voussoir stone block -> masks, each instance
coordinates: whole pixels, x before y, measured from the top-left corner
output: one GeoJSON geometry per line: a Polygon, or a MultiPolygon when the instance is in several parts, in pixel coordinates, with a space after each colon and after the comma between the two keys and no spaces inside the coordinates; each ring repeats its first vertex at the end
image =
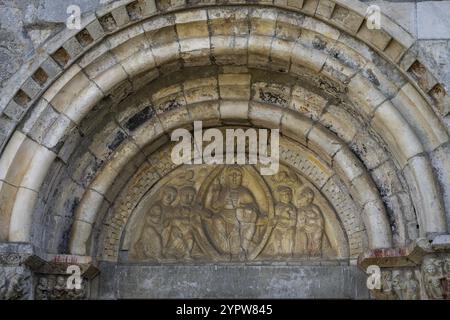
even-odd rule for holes
{"type": "Polygon", "coordinates": [[[300,37],[302,32],[301,28],[303,17],[298,15],[279,13],[276,24],[276,29],[275,36],[280,39],[291,41],[297,41],[300,37]]]}
{"type": "Polygon", "coordinates": [[[313,71],[318,72],[321,70],[326,61],[328,57],[326,54],[305,46],[301,44],[297,43],[294,47],[292,51],[292,56],[291,60],[292,64],[291,71],[295,73],[294,65],[300,66],[304,66],[312,69],[313,71]]]}
{"type": "Polygon", "coordinates": [[[118,172],[114,170],[110,164],[109,162],[98,175],[94,179],[89,187],[91,189],[95,192],[104,196],[108,201],[113,201],[114,203],[114,198],[107,199],[106,195],[109,189],[114,183],[114,182],[117,178],[118,174],[118,172]]]}
{"type": "Polygon", "coordinates": [[[207,23],[207,12],[204,10],[200,10],[196,11],[177,13],[175,15],[175,21],[177,33],[180,40],[184,39],[193,38],[197,38],[206,37],[209,35],[207,23]]]}
{"type": "Polygon", "coordinates": [[[157,65],[162,66],[166,64],[169,64],[179,59],[181,55],[180,52],[180,46],[179,42],[174,42],[167,45],[159,46],[155,48],[152,48],[153,55],[155,59],[157,65]]]}
{"type": "Polygon", "coordinates": [[[209,57],[211,52],[210,44],[210,40],[208,36],[204,38],[193,38],[180,40],[180,48],[181,58],[183,59],[185,66],[202,66],[212,64],[209,57]]]}
{"type": "Polygon", "coordinates": [[[87,30],[94,41],[99,39],[104,36],[104,32],[102,27],[100,23],[97,19],[94,19],[93,21],[86,26],[86,30],[87,30]]]}
{"type": "Polygon", "coordinates": [[[361,124],[350,115],[344,108],[330,105],[320,119],[321,124],[328,128],[340,138],[346,142],[346,143],[350,143],[361,128],[361,124]]]}
{"type": "Polygon", "coordinates": [[[391,247],[392,243],[392,236],[388,228],[389,225],[387,219],[384,208],[381,202],[377,201],[372,201],[367,203],[364,207],[362,215],[365,223],[364,223],[369,232],[367,233],[373,236],[369,240],[371,249],[382,248],[387,248],[391,247]]]}
{"type": "Polygon", "coordinates": [[[283,110],[281,108],[277,107],[270,106],[270,107],[257,103],[251,102],[249,106],[249,118],[252,124],[257,127],[275,129],[279,129],[281,122],[281,118],[283,114],[283,110]]]}
{"type": "Polygon", "coordinates": [[[339,143],[335,136],[327,131],[321,126],[316,124],[312,128],[309,132],[307,136],[307,143],[309,148],[310,148],[320,155],[323,160],[330,164],[331,164],[333,156],[341,149],[343,145],[339,143]]]}
{"type": "Polygon", "coordinates": [[[209,27],[211,31],[211,36],[227,35],[244,36],[248,36],[249,32],[248,8],[232,9],[224,8],[226,9],[209,9],[208,12],[209,23],[209,27]]]}
{"type": "Polygon", "coordinates": [[[17,192],[15,200],[14,206],[11,213],[11,217],[8,240],[12,242],[28,242],[30,239],[30,231],[32,223],[31,216],[38,196],[37,192],[29,189],[20,187],[17,192]]]}
{"type": "Polygon", "coordinates": [[[74,64],[61,75],[45,92],[42,97],[47,101],[49,102],[63,89],[65,85],[81,71],[81,68],[76,64],[74,64]]]}
{"type": "Polygon", "coordinates": [[[77,160],[70,163],[67,168],[67,171],[71,178],[77,182],[80,186],[87,187],[95,176],[97,172],[102,166],[104,163],[98,159],[88,151],[85,151],[80,154],[77,154],[78,157],[77,160]]]}
{"type": "Polygon", "coordinates": [[[378,201],[379,199],[378,195],[378,191],[375,185],[372,181],[370,176],[364,173],[360,175],[352,180],[350,188],[349,188],[358,204],[362,207],[366,204],[371,201],[378,201]]]}
{"type": "Polygon", "coordinates": [[[442,198],[438,195],[438,191],[433,177],[432,168],[427,157],[419,155],[419,156],[414,157],[408,161],[408,167],[411,171],[413,177],[417,182],[420,178],[421,183],[417,184],[418,191],[422,198],[421,215],[422,216],[423,230],[427,233],[431,233],[435,232],[438,233],[445,232],[446,228],[445,223],[445,216],[443,208],[442,198]],[[428,212],[432,212],[435,214],[428,214],[428,212]]]}
{"type": "Polygon", "coordinates": [[[144,23],[143,27],[148,39],[150,43],[153,48],[160,46],[165,45],[178,40],[178,38],[175,29],[174,23],[170,17],[163,17],[152,20],[151,19],[148,23],[144,23]]]}
{"type": "Polygon", "coordinates": [[[72,37],[64,43],[63,47],[69,55],[71,60],[72,60],[83,52],[83,48],[75,37],[72,37]]]}
{"type": "Polygon", "coordinates": [[[107,165],[108,166],[117,173],[119,173],[123,170],[128,170],[128,166],[133,169],[137,169],[145,160],[140,148],[135,144],[133,140],[128,139],[115,150],[115,152],[111,155],[110,160],[107,165]]]}
{"type": "Polygon", "coordinates": [[[391,40],[391,36],[381,29],[380,30],[374,29],[368,29],[366,23],[363,23],[357,34],[357,36],[370,43],[378,49],[383,51],[387,46],[391,40]]]}
{"type": "Polygon", "coordinates": [[[277,15],[271,11],[263,9],[256,9],[250,13],[250,22],[251,26],[250,31],[252,35],[257,35],[268,36],[270,37],[275,35],[275,30],[277,15]]]}
{"type": "Polygon", "coordinates": [[[192,120],[201,120],[203,127],[211,127],[220,125],[221,123],[220,119],[219,102],[215,101],[209,101],[200,103],[188,106],[188,111],[192,120]]]}
{"type": "Polygon", "coordinates": [[[32,136],[34,140],[40,141],[42,137],[42,132],[46,132],[40,127],[46,127],[46,124],[51,124],[56,118],[58,114],[51,106],[48,102],[43,99],[40,99],[35,106],[27,116],[22,123],[21,127],[21,131],[32,136]]]}
{"type": "Polygon", "coordinates": [[[183,88],[181,84],[177,84],[175,85],[169,86],[165,88],[158,91],[152,95],[152,101],[157,114],[160,114],[166,111],[178,108],[186,105],[186,99],[184,95],[183,88]]]}
{"type": "Polygon", "coordinates": [[[359,131],[356,135],[350,147],[355,154],[363,161],[365,165],[368,169],[372,169],[378,166],[382,163],[387,160],[389,156],[379,143],[368,132],[364,131],[359,131]]]}
{"type": "Polygon", "coordinates": [[[401,115],[388,100],[377,109],[371,122],[374,128],[379,132],[384,132],[384,140],[386,141],[400,166],[404,168],[409,158],[421,153],[424,151],[422,145],[417,137],[410,127],[401,115]]]}
{"type": "Polygon", "coordinates": [[[73,121],[63,114],[59,114],[53,122],[47,127],[45,132],[42,138],[42,144],[48,148],[52,150],[57,151],[69,131],[75,127],[75,123],[73,121]]]}
{"type": "Polygon", "coordinates": [[[311,17],[305,17],[302,23],[303,28],[301,37],[310,37],[315,38],[317,37],[326,42],[331,43],[339,38],[343,34],[335,28],[334,28],[329,25],[311,17]]]}
{"type": "Polygon", "coordinates": [[[55,61],[50,57],[49,56],[41,65],[41,67],[45,72],[49,78],[53,78],[57,75],[58,75],[61,70],[61,69],[55,61]]]}
{"type": "Polygon", "coordinates": [[[162,125],[158,118],[155,117],[139,126],[137,129],[132,132],[132,138],[136,145],[141,148],[145,148],[150,141],[155,139],[161,136],[165,132],[162,125]]]}
{"type": "Polygon", "coordinates": [[[88,189],[84,195],[77,209],[76,214],[76,218],[77,220],[92,224],[95,222],[95,214],[102,204],[105,198],[101,194],[96,191],[88,189]]]}
{"type": "Polygon", "coordinates": [[[82,55],[75,65],[79,65],[82,69],[87,67],[92,63],[97,60],[101,61],[103,55],[110,55],[111,44],[102,42],[89,49],[83,56],[82,55]]]}
{"type": "Polygon", "coordinates": [[[192,121],[188,112],[185,106],[183,106],[178,108],[177,112],[168,112],[158,115],[162,126],[167,134],[171,135],[173,130],[177,128],[185,128],[191,131],[192,125],[192,121]]]}
{"type": "Polygon", "coordinates": [[[3,111],[3,114],[7,116],[11,119],[15,121],[19,121],[22,117],[26,110],[25,108],[19,105],[13,100],[10,101],[10,102],[3,111]]]}
{"type": "Polygon", "coordinates": [[[297,9],[302,9],[304,0],[287,0],[287,3],[289,7],[297,9]]]}
{"type": "Polygon", "coordinates": [[[349,180],[346,182],[351,182],[358,177],[364,173],[364,169],[360,163],[348,147],[344,147],[339,149],[333,157],[333,167],[338,174],[345,177],[349,180]]]}
{"type": "MultiPolygon", "coordinates": [[[[131,81],[133,89],[137,91],[141,89],[151,82],[156,79],[160,76],[160,72],[157,68],[153,68],[156,64],[156,61],[154,59],[152,69],[136,74],[133,73],[136,71],[141,71],[141,68],[148,68],[145,66],[141,67],[140,62],[141,64],[140,58],[147,53],[142,53],[142,56],[136,57],[137,63],[131,63],[132,68],[137,65],[138,69],[139,70],[127,69],[127,65],[123,65],[123,66],[128,75],[132,77],[131,81]]],[[[148,57],[143,57],[144,63],[150,65],[148,57]]]]}
{"type": "Polygon", "coordinates": [[[359,102],[360,102],[359,106],[361,107],[364,112],[364,115],[369,118],[372,116],[374,110],[382,103],[387,99],[370,81],[360,74],[356,74],[348,84],[349,90],[349,96],[359,102]]]}
{"type": "Polygon", "coordinates": [[[398,63],[406,51],[407,49],[401,44],[397,41],[393,39],[391,41],[385,49],[384,52],[393,62],[398,63]]]}
{"type": "Polygon", "coordinates": [[[278,39],[274,39],[272,43],[272,47],[270,55],[271,64],[269,68],[278,72],[286,72],[290,69],[291,59],[291,53],[294,46],[294,42],[287,41],[278,39]]]}
{"type": "Polygon", "coordinates": [[[107,53],[97,59],[90,65],[84,69],[88,77],[99,87],[102,92],[107,93],[117,84],[116,80],[120,82],[125,80],[128,76],[121,65],[117,63],[115,57],[111,54],[107,53]]]}
{"type": "MultiPolygon", "coordinates": [[[[28,42],[33,48],[28,55],[20,47],[8,45],[13,19],[20,28],[22,20],[12,18],[23,9],[5,5],[7,35],[3,38],[16,57],[5,59],[6,75],[0,74],[3,91],[0,107],[0,242],[30,242],[43,253],[85,255],[106,264],[100,275],[99,290],[91,290],[91,297],[134,298],[170,296],[176,281],[164,287],[154,285],[159,277],[185,280],[204,273],[206,279],[217,286],[209,291],[195,279],[180,296],[236,297],[244,295],[258,297],[368,297],[364,274],[356,272],[357,257],[370,248],[380,254],[407,251],[419,236],[431,239],[441,233],[439,250],[447,249],[450,209],[449,100],[445,81],[445,40],[418,41],[400,26],[411,17],[396,17],[400,12],[385,12],[396,19],[382,18],[382,30],[368,30],[365,4],[352,0],[122,0],[104,4],[92,4],[80,30],[63,30],[56,25],[67,20],[50,7],[42,15],[56,26],[41,27],[27,21],[28,42]],[[232,253],[217,277],[196,255],[215,256],[200,240],[209,241],[217,250],[223,240],[213,232],[195,233],[196,250],[191,250],[192,236],[179,220],[180,238],[163,244],[164,233],[148,228],[172,209],[192,214],[197,205],[220,216],[223,202],[209,199],[220,186],[219,199],[233,189],[226,168],[189,167],[171,162],[172,132],[180,127],[193,131],[195,121],[202,121],[203,128],[223,130],[232,126],[280,129],[280,171],[273,176],[258,177],[258,166],[235,170],[232,179],[241,176],[239,190],[249,190],[252,214],[268,217],[268,227],[258,225],[248,247],[236,236],[236,249],[246,255],[232,253]],[[282,206],[306,213],[305,226],[318,222],[322,243],[312,251],[311,228],[296,229],[295,244],[279,221],[282,206]],[[260,274],[288,281],[250,290],[240,290],[247,284],[254,286],[260,274]],[[181,278],[175,275],[184,269],[188,257],[197,261],[181,278]],[[298,241],[305,245],[305,254],[294,253],[298,241]],[[174,251],[183,250],[172,262],[168,258],[175,243],[174,251]],[[183,205],[195,188],[194,205],[183,205]],[[309,283],[298,272],[317,279],[309,283]],[[174,268],[154,266],[169,261],[174,268]],[[339,274],[344,277],[338,281],[327,281],[339,274]],[[168,206],[166,193],[175,198],[168,206]],[[139,262],[140,267],[130,267],[130,263],[139,262]]],[[[400,282],[400,292],[423,282],[422,291],[432,282],[418,276],[424,271],[417,266],[408,286],[400,282]]],[[[188,226],[208,230],[207,216],[201,225],[188,226]]],[[[422,22],[431,10],[417,13],[422,22]]],[[[439,6],[422,2],[418,8],[439,6]]],[[[420,297],[431,296],[420,291],[420,297]]]]}
{"type": "Polygon", "coordinates": [[[20,186],[38,192],[46,176],[48,170],[56,157],[55,153],[40,145],[35,151],[32,159],[20,183],[20,186]]]}
{"type": "Polygon", "coordinates": [[[111,11],[111,13],[118,27],[122,26],[128,23],[130,19],[125,6],[121,6],[111,11]]]}
{"type": "Polygon", "coordinates": [[[10,218],[10,214],[13,208],[15,200],[15,196],[17,192],[17,188],[9,184],[0,181],[0,241],[8,241],[10,218]]]}
{"type": "Polygon", "coordinates": [[[202,78],[200,79],[187,81],[183,83],[184,93],[187,104],[211,100],[217,100],[219,97],[217,86],[217,78],[213,77],[209,78],[202,78]]]}
{"type": "Polygon", "coordinates": [[[267,67],[269,63],[271,48],[272,39],[267,37],[268,36],[250,35],[248,42],[248,51],[249,55],[248,59],[248,63],[250,67],[267,67]]]}
{"type": "Polygon", "coordinates": [[[319,0],[318,7],[317,5],[316,15],[318,15],[328,19],[330,18],[332,14],[335,7],[335,2],[328,0],[319,0]]]}
{"type": "Polygon", "coordinates": [[[254,93],[253,99],[265,103],[286,107],[284,106],[288,106],[290,99],[290,94],[291,88],[279,84],[275,84],[262,82],[257,82],[252,85],[252,90],[254,93]]]}
{"type": "MultiPolygon", "coordinates": [[[[59,150],[55,150],[58,152],[58,158],[64,162],[64,163],[68,163],[69,159],[79,145],[82,138],[82,136],[80,132],[76,126],[72,126],[72,128],[65,132],[64,139],[64,143],[63,141],[62,145],[59,150]]],[[[58,144],[59,140],[55,146],[59,147],[59,145],[58,144]]],[[[47,146],[48,147],[52,150],[53,150],[51,147],[47,146]]]]}
{"type": "Polygon", "coordinates": [[[88,78],[84,73],[80,72],[79,67],[76,67],[73,72],[71,71],[68,76],[67,82],[60,83],[54,88],[56,91],[59,86],[59,89],[55,95],[50,94],[43,97],[52,104],[52,106],[60,112],[65,114],[72,120],[77,123],[103,95],[97,85],[88,79],[88,78]]]}
{"type": "Polygon", "coordinates": [[[127,75],[130,77],[134,77],[138,75],[143,73],[143,70],[147,70],[144,75],[150,74],[150,75],[154,72],[159,72],[156,70],[150,70],[156,66],[155,59],[151,50],[146,50],[144,51],[140,51],[124,60],[120,62],[127,75]]]}
{"type": "Polygon", "coordinates": [[[0,180],[5,180],[5,179],[17,153],[26,137],[23,133],[19,131],[15,131],[6,147],[3,151],[0,160],[0,180]]]}
{"type": "Polygon", "coordinates": [[[141,12],[143,16],[147,16],[156,13],[157,11],[155,0],[139,0],[139,4],[141,9],[141,12]]]}
{"type": "Polygon", "coordinates": [[[212,58],[217,65],[247,65],[248,56],[247,37],[221,36],[211,36],[211,52],[212,58]]]}
{"type": "Polygon", "coordinates": [[[396,168],[394,164],[390,159],[381,164],[376,168],[371,171],[371,175],[373,180],[379,188],[379,191],[382,196],[389,196],[397,193],[403,191],[403,186],[401,181],[399,178],[399,172],[396,168]]]}
{"type": "Polygon", "coordinates": [[[359,28],[363,22],[364,18],[355,12],[341,6],[337,5],[334,10],[332,16],[330,20],[340,25],[345,29],[353,33],[357,32],[359,28]]]}
{"type": "MultiPolygon", "coordinates": [[[[6,175],[4,180],[9,183],[15,186],[20,186],[22,180],[32,162],[33,157],[38,150],[41,146],[27,137],[25,137],[21,143],[14,156],[13,160],[9,163],[9,167],[6,175]]],[[[11,147],[16,147],[12,145],[11,147]]]]}
{"type": "Polygon", "coordinates": [[[88,239],[92,229],[92,224],[82,221],[76,221],[74,223],[73,228],[71,232],[72,234],[76,234],[77,238],[71,237],[70,246],[70,253],[77,255],[86,255],[87,251],[86,244],[86,239],[88,239]]]}
{"type": "Polygon", "coordinates": [[[294,86],[292,90],[291,99],[289,106],[289,108],[298,112],[316,121],[320,118],[321,114],[327,103],[327,100],[323,97],[300,86],[294,86]]]}
{"type": "Polygon", "coordinates": [[[319,0],[303,0],[303,3],[301,11],[302,12],[311,16],[315,14],[318,4],[319,0]]]}
{"type": "Polygon", "coordinates": [[[337,79],[341,82],[345,84],[349,82],[351,78],[352,79],[356,72],[357,71],[343,64],[338,60],[336,59],[331,58],[327,59],[320,72],[326,76],[330,78],[337,79]]]}
{"type": "Polygon", "coordinates": [[[126,139],[126,135],[122,129],[114,122],[108,122],[105,127],[98,131],[92,138],[92,142],[88,149],[98,158],[102,160],[106,160],[122,142],[126,139]]]}

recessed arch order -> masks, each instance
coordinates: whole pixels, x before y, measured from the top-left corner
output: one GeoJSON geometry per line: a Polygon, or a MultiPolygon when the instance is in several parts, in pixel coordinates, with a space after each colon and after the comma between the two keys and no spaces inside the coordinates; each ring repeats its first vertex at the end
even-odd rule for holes
{"type": "MultiPolygon", "coordinates": [[[[401,62],[407,48],[397,56],[394,48],[410,45],[396,40],[401,30],[393,26],[394,34],[371,38],[375,43],[364,44],[363,18],[356,29],[357,18],[348,20],[348,25],[340,27],[333,17],[316,11],[315,17],[291,8],[261,5],[179,8],[173,12],[169,8],[120,26],[117,17],[126,5],[116,5],[104,12],[112,12],[113,21],[110,34],[82,49],[80,37],[70,37],[54,59],[68,55],[64,70],[36,96],[25,117],[19,121],[0,157],[0,195],[1,217],[0,239],[13,242],[33,242],[41,215],[38,209],[53,167],[58,162],[72,171],[71,163],[82,163],[67,151],[73,131],[89,132],[85,125],[103,121],[91,117],[107,102],[116,105],[119,111],[109,125],[102,124],[105,134],[118,128],[123,134],[108,154],[102,153],[102,141],[93,135],[87,143],[91,154],[101,160],[85,184],[78,182],[82,191],[71,217],[64,217],[71,229],[65,231],[65,250],[76,255],[90,255],[88,243],[103,205],[112,203],[107,194],[126,167],[137,158],[151,157],[152,148],[170,135],[171,130],[180,127],[190,127],[194,120],[202,120],[212,126],[238,122],[269,128],[280,128],[282,133],[310,150],[347,184],[353,199],[360,205],[369,248],[386,248],[394,246],[388,212],[416,211],[420,234],[445,233],[447,229],[445,210],[448,200],[442,196],[438,185],[448,186],[445,177],[435,175],[433,167],[438,167],[449,173],[448,153],[431,163],[430,157],[448,143],[448,133],[436,107],[410,75],[395,66],[401,62]],[[414,209],[386,208],[386,195],[379,189],[383,182],[373,178],[372,172],[384,164],[384,159],[375,164],[355,153],[355,142],[361,132],[375,135],[395,170],[405,176],[406,190],[398,193],[410,195],[414,209]],[[131,130],[126,125],[142,108],[142,100],[152,107],[131,130]],[[69,43],[75,39],[80,47],[79,53],[71,59],[69,43]],[[317,109],[303,110],[295,100],[306,95],[302,105],[317,105],[317,109]],[[313,100],[322,90],[327,91],[319,102],[313,100]],[[206,75],[196,74],[196,70],[207,70],[206,75]],[[349,108],[340,109],[340,102],[349,108]]],[[[108,23],[98,18],[85,26],[94,39],[94,26],[106,28],[108,23]]],[[[406,243],[409,237],[403,236],[397,245],[406,243]]],[[[398,217],[397,228],[406,230],[398,217]]],[[[344,4],[336,1],[336,6],[348,10],[344,4]]],[[[64,242],[58,236],[53,241],[64,242]]]]}

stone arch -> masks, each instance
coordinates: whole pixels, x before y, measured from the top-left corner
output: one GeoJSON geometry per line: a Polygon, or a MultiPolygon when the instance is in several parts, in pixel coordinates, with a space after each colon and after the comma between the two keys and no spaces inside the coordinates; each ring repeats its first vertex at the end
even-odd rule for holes
{"type": "MultiPolygon", "coordinates": [[[[351,256],[355,256],[359,249],[354,246],[348,249],[348,243],[360,242],[366,239],[358,239],[357,234],[353,233],[356,229],[350,225],[350,219],[354,224],[358,224],[358,219],[354,217],[341,220],[333,215],[333,209],[323,211],[327,232],[327,240],[332,247],[334,256],[332,258],[344,260],[351,256]],[[340,229],[347,228],[346,233],[340,229]],[[348,241],[347,234],[351,239],[348,241]]],[[[126,261],[129,259],[129,252],[133,250],[133,246],[138,238],[140,233],[135,231],[142,225],[142,215],[145,215],[148,208],[148,204],[152,202],[158,189],[155,185],[151,186],[152,191],[148,192],[144,191],[141,199],[132,199],[131,201],[138,201],[123,229],[123,239],[119,246],[121,251],[127,251],[126,261]]],[[[100,235],[99,239],[106,245],[101,244],[98,246],[101,250],[98,257],[100,260],[104,259],[107,261],[114,261],[119,258],[117,251],[117,242],[113,243],[111,241],[115,236],[110,232],[105,233],[104,238],[100,235]],[[115,251],[113,255],[108,255],[111,250],[115,251]]],[[[175,168],[172,172],[168,172],[166,177],[158,181],[157,184],[169,185],[173,186],[174,180],[167,179],[171,173],[183,171],[193,172],[194,167],[181,165],[175,168]]],[[[111,218],[104,219],[110,221],[121,213],[114,211],[123,209],[125,205],[121,204],[111,211],[111,218]]],[[[305,179],[302,183],[309,188],[314,188],[314,184],[309,183],[310,176],[305,179]]],[[[125,193],[121,196],[127,203],[127,208],[130,201],[129,193],[125,193]]],[[[145,169],[139,171],[138,177],[142,176],[145,169]]],[[[318,190],[316,190],[315,196],[322,197],[318,190]]],[[[289,170],[289,167],[283,166],[282,170],[289,170]]],[[[270,194],[270,189],[265,191],[270,194]]],[[[222,168],[216,168],[217,172],[222,168]]],[[[135,184],[131,180],[130,185],[135,184]]],[[[270,215],[275,214],[271,211],[270,215]]],[[[336,199],[330,199],[331,202],[336,199]]],[[[162,149],[160,152],[165,153],[162,149]]],[[[264,249],[264,246],[260,248],[264,249]]]]}
{"type": "MultiPolygon", "coordinates": [[[[369,241],[369,246],[373,248],[383,248],[391,245],[391,235],[383,205],[370,178],[360,174],[359,162],[345,146],[335,138],[325,132],[323,127],[317,127],[318,135],[311,137],[310,149],[314,150],[315,154],[310,156],[314,160],[310,160],[300,152],[288,151],[289,149],[282,150],[281,160],[292,165],[299,170],[307,177],[320,189],[325,189],[325,195],[341,217],[341,221],[345,226],[351,245],[351,254],[355,256],[360,253],[364,245],[364,238],[361,233],[367,230],[369,241]],[[339,174],[333,174],[333,168],[317,154],[324,154],[331,158],[334,153],[340,153],[335,159],[335,167],[341,168],[339,174]],[[361,188],[342,191],[339,186],[343,184],[342,180],[350,182],[356,180],[361,188]],[[355,205],[352,199],[344,196],[345,192],[350,192],[353,199],[359,199],[355,205]],[[361,206],[361,210],[356,209],[352,213],[349,206],[361,206]],[[327,150],[327,147],[334,146],[334,150],[327,150]],[[322,164],[315,166],[316,161],[322,164]]],[[[92,196],[86,196],[78,208],[72,236],[70,249],[72,253],[83,255],[87,253],[86,245],[92,233],[84,231],[91,230],[95,221],[104,221],[97,218],[91,208],[100,208],[104,199],[98,195],[107,193],[104,182],[98,183],[94,180],[89,191],[92,196]]],[[[125,204],[116,204],[124,206],[124,211],[119,211],[114,215],[106,220],[105,251],[111,254],[106,259],[117,258],[119,239],[116,235],[121,235],[133,207],[129,208],[128,199],[125,204]]],[[[266,107],[259,103],[260,109],[269,108],[270,116],[264,119],[266,128],[280,128],[282,135],[295,127],[296,132],[308,132],[312,126],[311,122],[299,116],[295,118],[288,111],[287,115],[293,118],[289,123],[284,124],[281,116],[275,117],[276,112],[281,113],[282,109],[266,107]]],[[[248,120],[250,125],[262,120],[255,114],[243,115],[241,119],[238,114],[234,113],[231,119],[222,118],[223,123],[239,121],[242,125],[248,120]]],[[[152,168],[150,164],[150,170],[153,179],[148,180],[152,183],[156,182],[157,177],[164,177],[173,165],[166,168],[164,164],[160,169],[152,168]]],[[[207,120],[208,116],[202,104],[198,104],[194,107],[201,108],[203,112],[198,114],[199,118],[186,119],[184,125],[196,120],[207,120]]],[[[226,105],[241,106],[243,102],[234,101],[232,104],[226,101],[221,104],[224,110],[226,105]]],[[[307,138],[297,135],[292,137],[298,143],[305,142],[307,138]]],[[[140,194],[146,191],[139,180],[136,188],[140,194]]],[[[148,167],[144,164],[145,171],[137,175],[139,179],[147,175],[148,167]]],[[[170,162],[167,153],[161,162],[165,164],[170,162]]],[[[110,181],[116,180],[114,174],[108,171],[110,181]]],[[[149,146],[154,137],[147,137],[149,146]]],[[[210,108],[214,108],[214,104],[205,104],[210,108]]],[[[132,182],[129,188],[134,188],[132,182]]],[[[220,108],[218,102],[215,106],[220,108]]],[[[303,148],[303,154],[307,151],[303,148]]],[[[179,125],[184,126],[182,121],[179,125]]]]}
{"type": "MultiPolygon", "coordinates": [[[[31,75],[18,87],[12,81],[10,94],[3,97],[4,113],[11,121],[10,137],[0,159],[0,197],[10,200],[2,203],[3,226],[0,239],[16,242],[29,242],[40,225],[39,194],[55,187],[49,172],[57,159],[62,166],[78,165],[71,157],[74,142],[69,139],[96,124],[95,113],[107,103],[116,103],[150,84],[158,88],[148,100],[151,106],[145,113],[140,105],[133,105],[104,127],[105,137],[112,138],[109,152],[96,140],[86,142],[90,155],[98,161],[85,184],[75,181],[74,186],[80,194],[71,216],[64,217],[72,228],[65,231],[63,249],[77,255],[87,255],[86,244],[92,235],[93,225],[103,217],[102,209],[113,200],[106,197],[115,180],[131,162],[135,171],[167,137],[171,129],[189,125],[198,118],[215,126],[239,120],[255,126],[277,128],[319,156],[343,182],[361,210],[371,250],[407,244],[413,238],[405,236],[409,224],[419,225],[420,236],[447,232],[444,203],[448,213],[449,199],[442,197],[438,187],[449,187],[444,175],[436,176],[432,170],[450,171],[445,147],[448,143],[448,130],[441,121],[447,93],[410,51],[414,39],[390,20],[386,20],[386,30],[370,32],[364,26],[364,8],[358,3],[335,1],[328,7],[320,6],[314,1],[305,1],[294,6],[262,6],[253,4],[240,7],[190,6],[165,6],[163,0],[154,8],[151,1],[120,1],[84,21],[82,32],[75,34],[65,31],[33,64],[33,71],[43,70],[49,78],[40,85],[31,75]],[[192,77],[181,84],[169,85],[169,78],[182,69],[208,67],[219,69],[213,77],[192,77]],[[355,151],[363,142],[354,138],[362,132],[387,155],[387,159],[371,161],[355,151]],[[393,246],[385,194],[380,195],[380,187],[387,184],[398,190],[388,192],[389,204],[405,201],[393,210],[398,228],[402,229],[400,239],[393,246]],[[306,94],[313,99],[319,88],[327,93],[323,106],[297,100],[306,94]],[[268,81],[251,81],[248,76],[258,79],[258,71],[278,74],[268,81]],[[401,182],[383,181],[385,172],[401,173],[401,182]],[[122,130],[131,118],[138,122],[134,130],[122,130]],[[307,89],[292,83],[293,79],[305,81],[307,89]],[[385,165],[390,168],[375,175],[370,173],[385,165]],[[431,164],[429,157],[437,153],[440,157],[431,164]],[[27,107],[27,117],[13,113],[13,109],[24,114],[27,107]],[[413,217],[401,219],[407,213],[413,217]],[[349,108],[340,108],[340,102],[349,108]]],[[[55,233],[54,243],[62,243],[62,234],[55,233]]],[[[134,172],[126,172],[127,180],[134,172]]]]}

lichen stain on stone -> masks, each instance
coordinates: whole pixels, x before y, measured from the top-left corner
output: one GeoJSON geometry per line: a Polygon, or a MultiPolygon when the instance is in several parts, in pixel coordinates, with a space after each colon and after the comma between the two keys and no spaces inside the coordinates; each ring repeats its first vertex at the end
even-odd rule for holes
{"type": "Polygon", "coordinates": [[[261,100],[268,103],[282,105],[287,103],[286,99],[283,98],[278,95],[268,91],[265,92],[261,89],[259,89],[259,96],[261,100]]]}

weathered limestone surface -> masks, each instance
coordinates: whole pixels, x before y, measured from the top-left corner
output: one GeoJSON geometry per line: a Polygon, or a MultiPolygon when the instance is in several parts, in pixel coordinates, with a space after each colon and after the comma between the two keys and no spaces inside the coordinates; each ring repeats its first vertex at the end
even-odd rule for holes
{"type": "MultiPolygon", "coordinates": [[[[83,14],[93,13],[100,5],[100,1],[68,0],[63,0],[55,2],[50,0],[38,0],[28,3],[26,1],[12,0],[2,4],[2,11],[6,13],[1,17],[3,27],[2,31],[6,35],[1,39],[9,49],[3,51],[2,61],[9,61],[1,66],[8,68],[2,74],[2,83],[17,71],[24,59],[49,37],[62,29],[69,15],[66,8],[70,5],[78,5],[83,14]],[[23,35],[22,30],[24,30],[27,36],[23,35]]],[[[423,49],[434,50],[444,56],[444,67],[447,71],[444,75],[448,85],[449,74],[448,69],[449,59],[447,46],[450,32],[446,32],[448,27],[448,1],[419,2],[416,7],[415,1],[398,2],[370,0],[364,2],[368,4],[375,4],[381,7],[382,12],[394,20],[413,35],[421,39],[441,40],[445,47],[437,48],[435,44],[432,49],[424,42],[423,49]],[[436,18],[436,11],[440,14],[440,18],[436,18]]],[[[330,18],[332,5],[321,3],[317,10],[317,14],[330,18]]],[[[151,12],[155,6],[150,0],[145,8],[151,12]]],[[[107,1],[101,1],[105,4],[115,2],[112,0],[107,1]]],[[[431,64],[434,62],[432,58],[426,62],[431,64]]],[[[92,33],[92,25],[89,29],[92,33]]]]}
{"type": "MultiPolygon", "coordinates": [[[[450,296],[448,231],[450,226],[449,141],[450,117],[447,1],[421,3],[374,1],[384,13],[381,30],[370,30],[365,22],[366,5],[357,1],[335,0],[274,1],[270,0],[233,1],[224,6],[222,1],[144,0],[97,1],[69,1],[82,9],[81,31],[65,29],[68,1],[8,1],[1,4],[0,74],[0,299],[57,299],[183,297],[264,297],[369,298],[364,273],[369,262],[381,266],[382,282],[369,296],[384,299],[445,299],[450,296]],[[194,130],[196,121],[220,134],[235,128],[280,129],[279,170],[274,176],[259,175],[260,163],[240,167],[176,164],[171,157],[173,129],[194,130]],[[86,284],[74,291],[65,290],[65,269],[70,262],[82,268],[86,284]],[[423,23],[439,11],[438,33],[423,23]]],[[[192,141],[194,161],[205,141],[192,141]]],[[[258,144],[250,137],[247,145],[251,149],[258,144]]]]}
{"type": "Polygon", "coordinates": [[[104,299],[121,298],[191,298],[196,297],[211,298],[305,298],[313,296],[317,298],[338,298],[367,299],[369,295],[364,283],[366,276],[354,266],[332,265],[308,266],[293,266],[285,265],[263,266],[228,266],[224,265],[210,266],[138,266],[122,265],[113,269],[106,266],[102,267],[102,274],[107,280],[103,282],[99,289],[98,298],[104,299]],[[117,279],[114,284],[112,279],[117,279]],[[155,286],[159,290],[154,290],[155,286]]]}

